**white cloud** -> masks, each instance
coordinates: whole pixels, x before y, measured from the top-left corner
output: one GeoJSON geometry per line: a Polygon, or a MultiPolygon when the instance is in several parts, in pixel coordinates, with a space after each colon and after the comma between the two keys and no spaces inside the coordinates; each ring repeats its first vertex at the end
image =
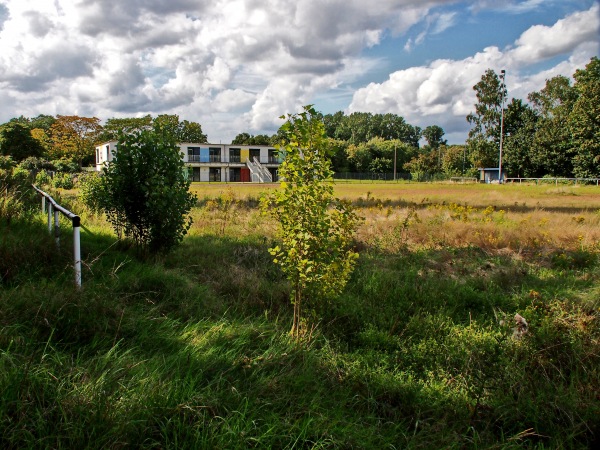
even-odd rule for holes
{"type": "Polygon", "coordinates": [[[523,33],[516,42],[516,48],[511,52],[513,57],[524,62],[533,62],[564,54],[573,50],[582,43],[594,41],[598,42],[598,37],[600,33],[600,23],[599,19],[600,7],[596,4],[588,10],[575,13],[557,22],[551,27],[540,25],[533,26],[523,33]]]}
{"type": "Polygon", "coordinates": [[[464,117],[471,111],[476,100],[472,87],[480,80],[482,74],[489,68],[496,70],[506,69],[509,95],[525,99],[528,93],[543,88],[546,79],[559,75],[571,76],[576,69],[586,64],[591,57],[598,54],[598,6],[594,5],[589,10],[572,14],[551,27],[533,26],[522,34],[512,47],[502,50],[496,47],[489,47],[471,57],[460,60],[436,60],[426,66],[414,67],[392,73],[387,81],[380,83],[372,83],[356,91],[347,112],[368,111],[376,113],[395,113],[401,115],[410,123],[424,127],[431,124],[437,124],[443,127],[447,133],[455,133],[463,139],[468,128],[464,117]],[[568,59],[548,70],[532,75],[520,74],[529,66],[554,56],[564,56],[568,59]]]}
{"type": "MultiPolygon", "coordinates": [[[[366,58],[364,50],[378,45],[383,38],[401,36],[417,24],[423,32],[405,44],[407,49],[419,44],[427,35],[444,33],[456,24],[458,15],[447,6],[462,2],[442,0],[371,0],[366,6],[363,0],[216,0],[208,3],[195,0],[104,0],[95,2],[75,0],[0,0],[0,122],[22,114],[88,114],[103,118],[169,113],[200,122],[210,138],[232,137],[239,132],[275,132],[281,114],[294,112],[317,99],[350,98],[352,85],[386,66],[385,56],[366,58]]],[[[355,93],[350,109],[401,113],[411,123],[444,116],[454,129],[459,129],[457,116],[471,109],[471,87],[487,67],[503,66],[512,73],[530,60],[572,51],[571,61],[556,69],[567,71],[589,54],[591,16],[598,8],[569,17],[551,27],[533,28],[524,33],[513,48],[501,50],[492,47],[462,61],[442,60],[391,74],[387,82],[370,84],[355,93]]],[[[537,8],[538,1],[508,2],[514,8],[537,8]]],[[[539,79],[519,77],[523,89],[535,85],[539,79]]],[[[473,0],[467,3],[490,7],[473,0]]]]}

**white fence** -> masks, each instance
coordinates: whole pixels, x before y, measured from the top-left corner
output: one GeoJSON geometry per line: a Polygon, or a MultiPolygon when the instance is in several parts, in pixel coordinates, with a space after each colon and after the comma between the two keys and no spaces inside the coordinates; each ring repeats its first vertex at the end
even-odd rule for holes
{"type": "Polygon", "coordinates": [[[80,288],[82,284],[81,267],[80,225],[80,217],[58,204],[51,196],[34,185],[31,186],[42,196],[42,211],[47,210],[48,218],[48,230],[51,235],[53,225],[54,227],[54,234],[56,246],[60,248],[60,234],[59,213],[61,213],[72,221],[73,232],[74,260],[75,282],[76,286],[80,288]]]}
{"type": "Polygon", "coordinates": [[[599,187],[600,183],[600,178],[559,178],[561,177],[553,178],[516,178],[505,178],[505,183],[524,183],[522,182],[528,183],[543,184],[552,183],[556,185],[561,184],[575,184],[573,185],[582,184],[594,184],[599,187]]]}

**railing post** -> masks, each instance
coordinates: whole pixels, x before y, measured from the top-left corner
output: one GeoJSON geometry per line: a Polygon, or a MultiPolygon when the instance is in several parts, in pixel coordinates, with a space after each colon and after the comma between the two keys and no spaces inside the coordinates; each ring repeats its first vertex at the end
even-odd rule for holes
{"type": "Polygon", "coordinates": [[[41,202],[42,200],[42,213],[46,212],[46,200],[45,196],[42,195],[41,198],[42,196],[41,202]]]}
{"type": "Polygon", "coordinates": [[[60,230],[59,217],[59,213],[58,209],[54,209],[54,228],[55,242],[57,247],[60,247],[60,230]]]}
{"type": "Polygon", "coordinates": [[[80,234],[80,216],[76,216],[72,219],[73,229],[73,234],[74,256],[74,261],[75,283],[78,288],[81,288],[82,283],[81,264],[81,257],[80,234]]]}
{"type": "Polygon", "coordinates": [[[51,202],[49,202],[47,210],[47,214],[48,214],[47,218],[47,222],[48,230],[49,234],[52,234],[52,218],[53,214],[52,209],[53,211],[53,206],[51,202]]]}

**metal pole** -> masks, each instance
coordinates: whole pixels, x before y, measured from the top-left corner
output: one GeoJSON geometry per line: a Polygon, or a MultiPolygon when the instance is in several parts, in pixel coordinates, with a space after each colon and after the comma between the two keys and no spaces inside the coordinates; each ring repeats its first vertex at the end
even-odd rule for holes
{"type": "Polygon", "coordinates": [[[60,230],[59,217],[59,213],[58,209],[54,209],[54,222],[55,242],[57,247],[60,247],[60,230]]]}
{"type": "Polygon", "coordinates": [[[46,200],[45,196],[42,195],[41,198],[42,196],[42,213],[46,212],[46,200]]]}
{"type": "Polygon", "coordinates": [[[52,203],[49,202],[47,212],[48,213],[47,220],[48,231],[50,235],[52,232],[52,221],[53,211],[53,207],[52,203]]]}
{"type": "Polygon", "coordinates": [[[501,111],[501,126],[499,160],[499,183],[502,183],[502,162],[503,140],[503,128],[504,116],[505,86],[505,79],[506,71],[501,69],[501,73],[500,77],[502,81],[501,89],[502,89],[501,96],[502,94],[501,111]]]}
{"type": "Polygon", "coordinates": [[[394,181],[396,181],[397,165],[397,145],[395,142],[394,153],[394,178],[393,176],[394,181]]]}
{"type": "Polygon", "coordinates": [[[74,256],[74,263],[75,279],[75,283],[78,288],[81,288],[82,283],[81,264],[81,257],[80,234],[80,219],[77,215],[73,220],[73,234],[74,256]]]}

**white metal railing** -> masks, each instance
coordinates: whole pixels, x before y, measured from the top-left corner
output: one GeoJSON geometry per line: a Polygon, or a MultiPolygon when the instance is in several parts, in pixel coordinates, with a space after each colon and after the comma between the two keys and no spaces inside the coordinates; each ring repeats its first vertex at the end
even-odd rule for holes
{"type": "Polygon", "coordinates": [[[600,185],[600,178],[565,178],[561,177],[551,178],[537,178],[515,177],[505,178],[505,183],[509,182],[513,183],[518,182],[518,183],[527,182],[535,182],[536,184],[549,183],[553,183],[557,186],[559,182],[561,183],[584,184],[593,184],[600,185]]]}
{"type": "Polygon", "coordinates": [[[34,185],[31,186],[42,196],[42,211],[47,210],[48,218],[48,231],[52,235],[52,219],[53,217],[55,242],[58,248],[60,245],[60,234],[59,213],[61,213],[72,221],[73,232],[74,260],[75,282],[76,286],[80,288],[82,284],[81,267],[80,225],[81,225],[79,216],[66,209],[57,203],[51,196],[34,185]]]}
{"type": "Polygon", "coordinates": [[[273,182],[271,172],[266,168],[258,161],[256,157],[252,157],[254,158],[249,158],[246,162],[247,166],[250,170],[253,183],[255,181],[265,183],[269,183],[273,182]]]}

